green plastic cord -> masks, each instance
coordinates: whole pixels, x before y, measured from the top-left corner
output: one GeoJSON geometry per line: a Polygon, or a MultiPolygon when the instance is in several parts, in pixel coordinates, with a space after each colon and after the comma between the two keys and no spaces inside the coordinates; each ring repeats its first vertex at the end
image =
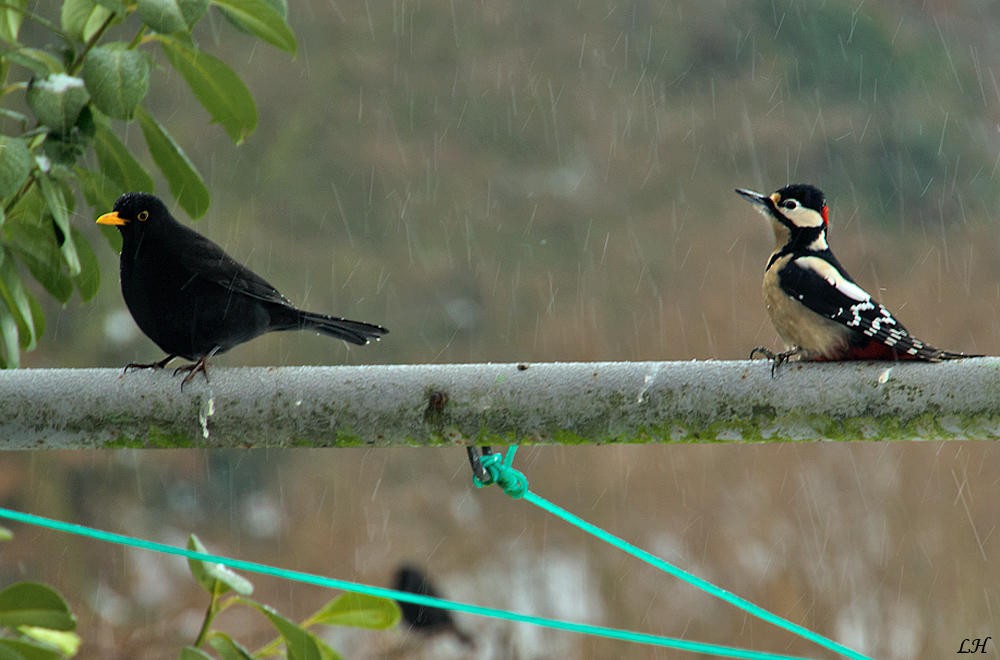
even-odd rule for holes
{"type": "Polygon", "coordinates": [[[537,495],[529,490],[526,477],[511,466],[517,446],[510,446],[507,454],[501,463],[500,454],[491,454],[481,457],[481,462],[491,477],[490,481],[484,482],[473,476],[476,487],[483,487],[495,482],[502,487],[507,494],[516,499],[522,498],[602,540],[694,586],[763,620],[785,629],[828,649],[832,650],[854,660],[868,660],[872,659],[837,642],[829,639],[802,626],[789,621],[679,568],[591,524],[537,495]]]}
{"type": "MultiPolygon", "coordinates": [[[[561,630],[717,656],[745,660],[812,660],[807,658],[747,650],[592,625],[560,621],[478,606],[367,585],[296,571],[184,549],[11,510],[0,508],[0,517],[32,525],[126,546],[221,564],[234,569],[277,577],[320,586],[413,603],[417,605],[444,608],[471,614],[531,624],[561,630]]],[[[850,657],[863,657],[853,653],[850,657]]]]}

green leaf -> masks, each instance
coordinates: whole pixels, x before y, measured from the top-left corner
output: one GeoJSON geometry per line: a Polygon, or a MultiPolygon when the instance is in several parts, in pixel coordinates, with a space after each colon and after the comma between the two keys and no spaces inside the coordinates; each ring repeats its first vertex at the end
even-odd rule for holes
{"type": "Polygon", "coordinates": [[[154,31],[165,34],[180,31],[190,31],[193,27],[207,12],[209,5],[209,0],[138,0],[138,11],[144,23],[154,31]]]}
{"type": "Polygon", "coordinates": [[[10,648],[4,644],[0,642],[0,660],[24,660],[24,656],[19,653],[15,650],[10,648]]]}
{"type": "Polygon", "coordinates": [[[37,337],[42,337],[46,326],[44,312],[41,307],[36,298],[29,292],[28,294],[30,307],[31,307],[32,318],[34,322],[34,332],[37,337]]]}
{"type": "Polygon", "coordinates": [[[293,622],[285,618],[269,607],[248,599],[240,598],[239,602],[258,610],[268,618],[284,639],[286,648],[288,660],[325,660],[315,637],[293,622]]]}
{"type": "MultiPolygon", "coordinates": [[[[94,220],[100,215],[111,210],[118,197],[125,192],[124,187],[103,172],[99,173],[77,166],[73,171],[77,182],[87,204],[95,209],[94,220]]],[[[116,234],[120,233],[115,229],[116,234]]]]}
{"type": "Polygon", "coordinates": [[[28,86],[28,90],[25,96],[29,107],[38,120],[57,133],[64,133],[73,127],[80,115],[80,111],[90,102],[90,95],[83,83],[82,79],[62,73],[54,73],[43,78],[33,78],[28,86]]]}
{"type": "Polygon", "coordinates": [[[53,73],[59,73],[64,72],[64,66],[62,60],[45,51],[31,48],[22,48],[17,50],[3,53],[3,58],[8,61],[17,63],[34,72],[35,75],[43,77],[53,73]]]}
{"type": "Polygon", "coordinates": [[[7,6],[0,10],[0,39],[9,43],[16,44],[19,31],[24,15],[27,4],[27,0],[8,0],[5,3],[7,6]]]}
{"type": "Polygon", "coordinates": [[[323,660],[343,660],[342,656],[337,653],[319,638],[314,636],[314,640],[319,648],[323,660]]]}
{"type": "Polygon", "coordinates": [[[20,352],[16,320],[5,305],[0,305],[0,337],[2,337],[4,350],[2,355],[0,355],[0,369],[17,368],[19,365],[19,358],[20,352]]]}
{"type": "Polygon", "coordinates": [[[250,93],[239,77],[221,60],[169,37],[159,36],[160,44],[171,66],[182,75],[198,99],[212,117],[212,121],[221,124],[233,142],[240,145],[255,129],[258,119],[256,106],[250,93]]]}
{"type": "Polygon", "coordinates": [[[46,211],[46,203],[42,195],[37,186],[29,186],[25,194],[20,196],[14,206],[7,211],[6,218],[5,227],[9,226],[11,223],[20,222],[41,226],[43,223],[43,216],[46,211]]]}
{"type": "Polygon", "coordinates": [[[7,541],[12,540],[13,536],[12,532],[8,529],[4,527],[0,526],[0,541],[7,541]]]}
{"type": "MultiPolygon", "coordinates": [[[[72,296],[73,282],[64,272],[63,259],[56,230],[51,214],[47,212],[46,202],[36,186],[29,193],[21,198],[17,205],[12,209],[3,228],[3,241],[29,269],[32,275],[53,297],[64,303],[72,296]]],[[[44,324],[44,319],[36,316],[36,328],[39,323],[44,324]]],[[[37,336],[42,334],[36,330],[37,336]]]]}
{"type": "Polygon", "coordinates": [[[208,642],[217,653],[221,656],[222,660],[254,660],[253,656],[249,651],[226,634],[218,631],[213,631],[208,638],[208,642]]]}
{"type": "Polygon", "coordinates": [[[57,649],[62,657],[69,658],[75,655],[78,651],[82,641],[79,635],[73,632],[50,630],[52,629],[30,626],[18,626],[18,632],[49,647],[57,649]]]}
{"type": "Polygon", "coordinates": [[[28,294],[24,287],[17,269],[14,257],[9,248],[3,245],[0,249],[0,298],[14,317],[17,327],[20,348],[24,350],[33,350],[37,339],[35,335],[35,324],[32,317],[32,308],[28,294]]]}
{"type": "Polygon", "coordinates": [[[101,278],[98,259],[89,243],[83,235],[77,228],[73,227],[71,231],[75,247],[80,258],[81,268],[80,274],[73,278],[80,293],[82,301],[86,302],[93,298],[99,290],[101,278]]]}
{"type": "Polygon", "coordinates": [[[389,599],[348,592],[329,602],[310,618],[317,623],[328,625],[335,625],[373,629],[386,629],[395,626],[399,620],[401,615],[399,608],[393,601],[389,599]]]}
{"type": "Polygon", "coordinates": [[[5,236],[8,246],[28,268],[31,274],[46,290],[52,296],[62,303],[68,302],[73,293],[73,282],[63,271],[61,254],[53,232],[38,225],[18,221],[9,223],[5,228],[5,236]]]}
{"type": "Polygon", "coordinates": [[[105,114],[113,118],[123,120],[132,120],[135,109],[145,96],[148,90],[150,75],[150,58],[145,52],[124,49],[125,44],[106,44],[89,51],[84,61],[82,75],[95,105],[105,114]]]}
{"type": "Polygon", "coordinates": [[[56,185],[46,172],[39,172],[37,178],[38,183],[49,210],[53,217],[56,225],[62,233],[62,242],[60,246],[60,251],[68,266],[70,276],[74,277],[80,274],[81,270],[80,260],[71,235],[67,202],[61,187],[56,185]]]}
{"type": "MultiPolygon", "coordinates": [[[[209,593],[225,593],[231,589],[241,595],[251,595],[254,587],[250,581],[221,564],[188,558],[190,569],[197,582],[209,593]]],[[[204,553],[209,553],[195,534],[190,534],[186,549],[204,553]]]]}
{"type": "Polygon", "coordinates": [[[46,628],[51,630],[70,631],[75,630],[76,622],[67,604],[60,594],[44,584],[28,582],[16,583],[0,592],[0,625],[11,627],[26,625],[46,628]]]}
{"type": "MultiPolygon", "coordinates": [[[[74,172],[79,186],[87,204],[95,209],[94,215],[95,219],[100,215],[111,210],[115,201],[125,191],[107,176],[100,173],[95,173],[81,167],[75,167],[74,172]]],[[[116,253],[120,253],[122,245],[122,236],[115,226],[99,225],[99,229],[116,253]]]]}
{"type": "Polygon", "coordinates": [[[283,16],[269,3],[262,0],[211,0],[238,28],[267,42],[280,49],[295,55],[297,51],[297,44],[293,33],[287,24],[283,16]]]}
{"type": "Polygon", "coordinates": [[[7,136],[0,136],[0,198],[6,198],[18,191],[27,179],[33,163],[29,149],[23,140],[7,136]]]}
{"type": "Polygon", "coordinates": [[[171,193],[192,219],[198,219],[207,211],[210,200],[208,189],[190,161],[176,142],[156,120],[140,106],[136,114],[152,158],[167,179],[171,193]]]}
{"type": "Polygon", "coordinates": [[[66,133],[50,132],[42,144],[42,152],[53,164],[71,168],[90,146],[93,140],[95,129],[93,118],[92,106],[88,105],[83,107],[75,124],[66,133]]]}
{"type": "Polygon", "coordinates": [[[122,191],[141,191],[151,193],[155,192],[152,178],[134,158],[126,147],[107,126],[98,126],[95,136],[95,150],[101,172],[119,184],[122,191]]]}
{"type": "Polygon", "coordinates": [[[123,16],[127,13],[127,9],[124,3],[120,0],[95,0],[96,3],[111,11],[116,14],[123,16]]]}
{"type": "Polygon", "coordinates": [[[22,660],[60,660],[60,655],[57,651],[43,647],[34,643],[12,639],[0,639],[0,660],[7,660],[8,658],[22,660]]]}
{"type": "Polygon", "coordinates": [[[196,648],[190,646],[182,648],[179,654],[179,660],[214,660],[211,656],[196,648]]]}
{"type": "Polygon", "coordinates": [[[89,40],[115,13],[111,10],[102,6],[93,0],[65,0],[62,7],[61,16],[61,24],[64,31],[74,39],[85,42],[89,40]]]}

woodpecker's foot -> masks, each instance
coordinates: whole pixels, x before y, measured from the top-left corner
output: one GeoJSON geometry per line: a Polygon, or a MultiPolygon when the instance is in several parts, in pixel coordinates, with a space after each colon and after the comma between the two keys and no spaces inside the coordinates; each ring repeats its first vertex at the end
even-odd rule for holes
{"type": "Polygon", "coordinates": [[[764,356],[771,361],[771,377],[773,379],[779,366],[800,353],[801,349],[797,347],[781,353],[777,354],[764,347],[760,346],[754,348],[750,354],[751,361],[758,353],[764,356]]]}
{"type": "Polygon", "coordinates": [[[176,357],[176,355],[169,355],[161,361],[147,364],[135,363],[130,363],[123,369],[123,375],[127,373],[129,369],[161,369],[165,368],[166,364],[176,357]]]}
{"type": "Polygon", "coordinates": [[[766,359],[773,360],[776,358],[776,354],[767,348],[762,346],[758,346],[753,349],[750,353],[749,359],[753,360],[757,354],[763,355],[766,359]]]}
{"type": "Polygon", "coordinates": [[[181,391],[183,392],[184,385],[194,378],[195,375],[200,372],[203,373],[207,384],[209,380],[207,373],[207,363],[209,356],[205,356],[194,362],[187,365],[182,365],[174,370],[174,376],[181,372],[187,371],[188,373],[181,382],[181,391]]]}

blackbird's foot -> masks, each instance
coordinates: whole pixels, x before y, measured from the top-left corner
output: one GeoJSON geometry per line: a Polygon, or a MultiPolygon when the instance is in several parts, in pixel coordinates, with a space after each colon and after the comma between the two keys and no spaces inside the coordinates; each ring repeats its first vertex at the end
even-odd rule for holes
{"type": "Polygon", "coordinates": [[[181,386],[182,393],[185,384],[192,380],[197,373],[203,373],[207,384],[209,380],[207,373],[207,363],[209,356],[205,356],[194,362],[187,365],[182,365],[174,370],[174,376],[182,372],[189,372],[182,381],[181,386]]]}
{"type": "Polygon", "coordinates": [[[128,372],[129,369],[164,369],[167,363],[168,363],[176,357],[176,355],[169,355],[161,361],[147,364],[137,363],[130,363],[123,369],[123,375],[128,372]]]}
{"type": "Polygon", "coordinates": [[[751,351],[750,356],[751,361],[759,353],[771,361],[771,375],[772,379],[776,376],[776,371],[780,365],[790,360],[790,358],[800,354],[801,349],[796,347],[784,352],[777,354],[762,346],[758,346],[751,351]]]}
{"type": "Polygon", "coordinates": [[[219,348],[217,347],[209,353],[201,357],[196,361],[190,364],[179,367],[174,370],[174,375],[184,371],[189,372],[182,381],[181,386],[182,393],[185,384],[192,380],[197,373],[201,372],[205,376],[206,383],[210,382],[207,373],[207,366],[208,360],[214,356],[218,352],[219,348]]]}

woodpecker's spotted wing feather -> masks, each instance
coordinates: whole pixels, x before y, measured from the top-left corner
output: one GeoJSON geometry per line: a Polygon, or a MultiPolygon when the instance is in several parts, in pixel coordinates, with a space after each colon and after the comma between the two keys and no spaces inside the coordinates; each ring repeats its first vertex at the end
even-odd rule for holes
{"type": "MultiPolygon", "coordinates": [[[[936,361],[961,356],[931,347],[912,336],[902,324],[882,305],[876,301],[847,275],[831,253],[823,257],[808,255],[790,260],[779,272],[780,285],[790,297],[800,302],[814,312],[860,332],[865,339],[877,342],[900,358],[914,358],[930,361],[936,361]]],[[[855,347],[859,357],[863,357],[869,341],[861,340],[855,347]]]]}

